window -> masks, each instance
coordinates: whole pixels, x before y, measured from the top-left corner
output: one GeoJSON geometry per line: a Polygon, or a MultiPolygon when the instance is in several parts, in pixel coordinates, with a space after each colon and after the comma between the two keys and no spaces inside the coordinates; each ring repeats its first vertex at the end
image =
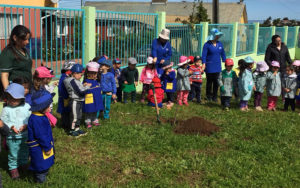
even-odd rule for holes
{"type": "Polygon", "coordinates": [[[62,29],[59,22],[58,24],[57,22],[57,35],[58,37],[63,36],[69,35],[68,34],[68,23],[66,22],[67,23],[62,22],[62,29]]]}
{"type": "Polygon", "coordinates": [[[19,24],[22,24],[22,15],[12,14],[8,13],[4,15],[3,13],[0,13],[0,25],[3,27],[0,30],[0,39],[9,39],[12,28],[19,24]],[[5,31],[6,29],[6,33],[5,31]]]}
{"type": "Polygon", "coordinates": [[[115,25],[111,25],[107,26],[107,37],[114,37],[115,35],[114,31],[115,32],[116,32],[117,26],[115,25]]]}

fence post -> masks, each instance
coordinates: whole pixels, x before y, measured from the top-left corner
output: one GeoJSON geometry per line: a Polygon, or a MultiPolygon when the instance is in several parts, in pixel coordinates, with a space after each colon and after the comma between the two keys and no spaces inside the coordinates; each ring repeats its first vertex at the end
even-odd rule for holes
{"type": "MultiPolygon", "coordinates": [[[[202,34],[201,43],[201,48],[203,48],[203,47],[206,42],[206,40],[208,36],[209,31],[207,30],[209,30],[208,26],[208,22],[200,22],[201,25],[202,23],[202,32],[201,30],[202,34]]],[[[202,57],[202,54],[201,55],[202,57]]]]}
{"type": "Polygon", "coordinates": [[[157,12],[158,16],[157,25],[156,37],[158,38],[159,33],[166,27],[166,12],[157,12]]]}
{"type": "Polygon", "coordinates": [[[284,43],[287,44],[288,32],[288,26],[284,26],[285,34],[285,35],[281,37],[284,37],[283,40],[284,43]]]}
{"type": "Polygon", "coordinates": [[[254,50],[253,52],[256,56],[258,49],[258,45],[259,31],[259,26],[260,28],[259,22],[255,22],[254,25],[255,25],[254,40],[254,50]]]}
{"type": "Polygon", "coordinates": [[[236,56],[237,41],[238,29],[238,24],[239,24],[238,22],[234,22],[233,25],[232,45],[231,54],[232,54],[231,58],[235,58],[236,56]]]}
{"type": "Polygon", "coordinates": [[[276,31],[276,26],[271,26],[272,30],[271,36],[272,34],[272,36],[275,35],[276,31]]]}
{"type": "Polygon", "coordinates": [[[90,7],[87,6],[82,8],[85,10],[85,18],[84,23],[85,27],[84,36],[85,41],[83,42],[85,43],[84,48],[85,53],[84,58],[82,61],[82,65],[83,65],[93,59],[96,55],[96,38],[95,33],[96,29],[96,20],[95,22],[96,8],[94,7],[90,7]]]}
{"type": "Polygon", "coordinates": [[[298,48],[298,40],[299,30],[300,26],[294,26],[295,28],[295,36],[294,34],[295,46],[293,47],[298,48]]]}

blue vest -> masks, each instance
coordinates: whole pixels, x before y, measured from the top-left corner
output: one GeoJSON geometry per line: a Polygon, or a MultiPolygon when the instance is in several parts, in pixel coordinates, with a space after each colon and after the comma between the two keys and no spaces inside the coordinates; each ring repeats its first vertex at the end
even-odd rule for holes
{"type": "Polygon", "coordinates": [[[68,103],[69,101],[69,96],[66,88],[63,81],[64,81],[67,76],[65,73],[63,73],[59,81],[58,88],[58,105],[57,112],[61,114],[63,113],[67,113],[71,111],[71,110],[68,103]]]}
{"type": "Polygon", "coordinates": [[[92,84],[90,88],[86,91],[84,104],[83,107],[83,112],[88,113],[98,112],[99,111],[104,109],[102,100],[100,84],[96,80],[87,79],[82,82],[84,83],[90,83],[92,84]]]}

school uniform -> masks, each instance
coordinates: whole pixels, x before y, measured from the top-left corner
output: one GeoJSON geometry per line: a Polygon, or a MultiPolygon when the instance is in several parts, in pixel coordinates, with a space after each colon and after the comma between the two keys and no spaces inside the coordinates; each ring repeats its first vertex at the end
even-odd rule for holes
{"type": "Polygon", "coordinates": [[[252,76],[251,69],[246,69],[239,78],[238,85],[239,90],[240,104],[240,108],[243,108],[248,106],[248,101],[250,100],[254,84],[253,78],[252,76]]]}
{"type": "Polygon", "coordinates": [[[117,89],[116,88],[116,84],[114,75],[110,72],[108,72],[104,74],[102,72],[101,76],[101,80],[102,96],[103,103],[104,109],[104,119],[109,119],[109,114],[110,110],[111,100],[113,94],[116,94],[117,89]]]}
{"type": "Polygon", "coordinates": [[[267,76],[266,72],[255,72],[254,71],[253,76],[254,83],[256,90],[254,93],[254,105],[255,107],[259,107],[260,106],[261,108],[261,103],[263,95],[266,85],[266,74],[267,76]]]}
{"type": "Polygon", "coordinates": [[[275,76],[272,71],[268,71],[267,74],[266,78],[267,80],[266,84],[268,99],[268,110],[273,109],[276,107],[278,98],[281,94],[282,90],[281,83],[281,74],[279,71],[275,76]]]}
{"type": "Polygon", "coordinates": [[[290,89],[290,92],[287,92],[283,91],[283,95],[285,99],[284,107],[284,111],[285,110],[287,111],[289,106],[291,106],[292,111],[295,111],[295,98],[297,87],[297,76],[294,72],[294,74],[290,75],[284,77],[282,81],[282,87],[283,89],[286,88],[290,89]]]}
{"type": "Polygon", "coordinates": [[[162,87],[164,90],[167,96],[167,102],[175,102],[175,97],[174,95],[177,89],[177,86],[176,73],[174,69],[172,69],[172,71],[167,75],[164,71],[164,73],[161,77],[162,83],[162,87]]]}
{"type": "Polygon", "coordinates": [[[69,105],[69,95],[67,90],[64,84],[64,80],[69,77],[66,75],[68,74],[62,73],[59,81],[58,88],[58,102],[57,113],[61,114],[61,127],[65,128],[69,128],[71,127],[70,118],[71,109],[69,105]]]}
{"type": "Polygon", "coordinates": [[[230,102],[233,94],[237,85],[237,78],[236,73],[232,70],[228,72],[225,68],[220,74],[218,81],[219,82],[221,98],[221,104],[225,107],[230,107],[230,102]]]}
{"type": "Polygon", "coordinates": [[[127,98],[128,100],[129,95],[131,95],[131,101],[134,103],[136,100],[136,89],[135,82],[138,82],[138,78],[139,74],[137,69],[136,68],[132,70],[128,67],[122,70],[121,76],[122,84],[122,88],[124,96],[124,103],[127,103],[127,98]],[[127,84],[124,84],[125,81],[127,81],[127,84]]]}

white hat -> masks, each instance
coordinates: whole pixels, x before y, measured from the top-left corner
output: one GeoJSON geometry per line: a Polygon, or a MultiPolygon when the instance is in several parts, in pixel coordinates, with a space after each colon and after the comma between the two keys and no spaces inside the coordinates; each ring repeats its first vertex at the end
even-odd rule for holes
{"type": "Polygon", "coordinates": [[[163,29],[159,35],[160,38],[167,40],[169,40],[170,30],[168,29],[163,29]]]}

